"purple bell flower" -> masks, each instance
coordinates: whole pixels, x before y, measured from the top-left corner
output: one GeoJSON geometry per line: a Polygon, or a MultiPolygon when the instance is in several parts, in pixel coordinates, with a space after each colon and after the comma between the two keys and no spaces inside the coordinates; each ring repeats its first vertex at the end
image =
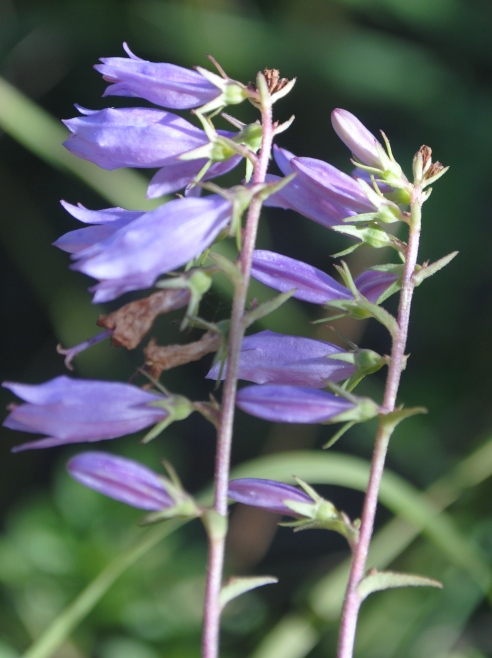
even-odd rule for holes
{"type": "MultiPolygon", "coordinates": [[[[343,349],[335,345],[315,339],[285,335],[267,330],[245,337],[242,342],[240,357],[238,378],[261,384],[280,384],[319,388],[325,387],[328,381],[336,382],[349,378],[356,369],[352,364],[340,360],[330,359],[330,355],[344,353],[343,349]]],[[[217,379],[222,364],[218,363],[207,374],[208,379],[217,379]]],[[[227,370],[227,361],[222,371],[221,379],[225,378],[227,370]]]]}
{"type": "Polygon", "coordinates": [[[313,500],[307,493],[293,486],[271,480],[254,478],[243,478],[230,481],[228,491],[228,497],[237,502],[269,511],[278,514],[291,516],[297,519],[298,515],[284,503],[291,501],[298,503],[313,504],[313,500]]]}
{"type": "Polygon", "coordinates": [[[209,141],[204,131],[194,126],[184,119],[170,112],[148,108],[108,108],[101,110],[89,110],[76,106],[84,116],[63,121],[73,134],[63,144],[74,155],[90,161],[105,169],[111,170],[121,167],[153,168],[176,162],[181,154],[202,146],[209,141]]]}
{"type": "MultiPolygon", "coordinates": [[[[72,268],[100,281],[91,290],[95,292],[94,304],[114,299],[128,291],[145,289],[151,287],[159,275],[181,267],[208,248],[217,236],[227,225],[231,219],[232,207],[230,202],[215,194],[202,198],[184,198],[174,200],[140,216],[129,222],[123,217],[101,227],[93,227],[69,233],[58,240],[56,244],[67,251],[71,250],[77,262],[72,268]],[[96,229],[101,230],[103,239],[90,243],[98,234],[96,229]],[[79,245],[85,241],[87,247],[76,251],[72,245],[79,245]],[[90,231],[87,240],[83,236],[83,231],[90,231]]],[[[70,212],[74,214],[72,205],[70,212]]]]}
{"type": "MultiPolygon", "coordinates": [[[[298,175],[277,192],[267,198],[265,202],[265,206],[278,207],[292,210],[328,228],[342,223],[345,218],[356,215],[357,211],[338,200],[337,202],[316,190],[298,175]]],[[[274,154],[275,160],[285,177],[296,172],[292,164],[299,159],[287,150],[274,146],[274,154]]],[[[267,175],[267,181],[271,183],[279,182],[282,178],[272,175],[267,175]]]]}
{"type": "Polygon", "coordinates": [[[100,72],[105,80],[111,83],[102,96],[113,96],[138,97],[165,108],[174,109],[187,109],[194,108],[207,104],[222,94],[221,90],[214,85],[198,72],[168,63],[155,63],[144,60],[133,54],[125,42],[122,46],[130,58],[119,57],[101,58],[102,64],[95,65],[95,69],[100,72]]]}
{"type": "MultiPolygon", "coordinates": [[[[286,292],[295,288],[294,298],[313,303],[323,305],[336,300],[352,300],[353,296],[350,290],[325,273],[311,265],[267,250],[255,250],[253,256],[251,276],[265,285],[281,292],[286,292]]],[[[395,273],[367,270],[357,277],[354,282],[359,291],[371,302],[376,303],[381,294],[393,283],[399,278],[395,273]]]]}
{"type": "Polygon", "coordinates": [[[173,506],[174,502],[166,490],[163,479],[151,470],[132,460],[106,453],[89,451],[76,455],[67,464],[67,469],[72,477],[82,484],[104,495],[137,508],[152,511],[159,511],[173,506]]]}
{"type": "Polygon", "coordinates": [[[91,442],[115,438],[133,433],[163,421],[169,414],[165,409],[149,405],[165,400],[163,395],[148,392],[129,384],[88,380],[75,380],[65,376],[61,376],[42,384],[32,385],[4,382],[3,386],[25,401],[24,404],[10,406],[10,413],[2,425],[14,430],[47,435],[46,437],[14,448],[14,452],[27,449],[42,448],[81,442],[91,442]]]}
{"type": "Polygon", "coordinates": [[[238,391],[236,399],[237,406],[245,412],[257,417],[274,422],[309,424],[323,423],[330,421],[336,422],[336,417],[354,408],[354,403],[328,392],[315,389],[284,385],[258,385],[244,388],[238,391]]]}

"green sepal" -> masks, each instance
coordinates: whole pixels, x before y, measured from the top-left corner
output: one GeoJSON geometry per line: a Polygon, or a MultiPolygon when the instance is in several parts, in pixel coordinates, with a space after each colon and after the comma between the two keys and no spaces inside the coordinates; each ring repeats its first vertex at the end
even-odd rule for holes
{"type": "Polygon", "coordinates": [[[149,403],[149,406],[160,408],[168,411],[168,416],[162,421],[154,426],[142,439],[142,443],[146,444],[158,436],[163,431],[174,422],[186,419],[194,410],[193,404],[190,400],[183,396],[177,395],[168,395],[168,397],[158,401],[149,403]]]}
{"type": "Polygon", "coordinates": [[[213,509],[208,509],[203,512],[201,517],[209,538],[211,542],[221,541],[226,537],[228,525],[228,521],[227,516],[223,516],[213,509]]]}
{"type": "Polygon", "coordinates": [[[243,321],[245,329],[252,325],[252,324],[276,310],[292,297],[296,290],[295,288],[291,290],[280,294],[262,303],[252,310],[245,313],[243,321]]]}
{"type": "Polygon", "coordinates": [[[322,449],[328,449],[332,447],[347,431],[357,423],[357,421],[351,421],[346,423],[331,437],[329,441],[325,443],[322,447],[322,449]]]}
{"type": "Polygon", "coordinates": [[[180,481],[174,469],[169,462],[164,461],[164,465],[168,473],[169,478],[162,476],[161,477],[165,490],[174,502],[173,506],[160,511],[148,514],[144,519],[141,525],[147,525],[174,518],[195,518],[201,516],[202,510],[191,495],[184,490],[180,481]]]}
{"type": "Polygon", "coordinates": [[[375,592],[389,589],[407,587],[432,587],[442,589],[442,583],[436,580],[419,575],[385,571],[379,572],[375,570],[371,570],[360,582],[357,588],[359,596],[362,601],[370,595],[375,592]]]}
{"type": "Polygon", "coordinates": [[[161,289],[172,289],[187,288],[190,292],[190,299],[186,313],[180,326],[181,331],[187,328],[190,318],[197,315],[198,311],[199,305],[204,295],[210,288],[212,284],[212,276],[216,269],[214,266],[209,268],[194,268],[179,276],[159,281],[155,286],[161,289]]]}
{"type": "Polygon", "coordinates": [[[369,301],[360,295],[356,300],[337,300],[329,302],[326,306],[341,311],[353,318],[359,320],[363,320],[372,317],[385,326],[394,339],[398,332],[398,327],[396,319],[382,307],[369,301]]]}
{"type": "Polygon", "coordinates": [[[345,513],[340,511],[329,501],[323,498],[308,484],[299,478],[295,477],[296,481],[313,500],[313,503],[303,503],[295,501],[285,500],[284,504],[293,511],[301,516],[306,517],[292,522],[283,522],[278,525],[289,527],[293,527],[295,531],[314,529],[322,529],[334,531],[346,538],[352,549],[358,538],[358,522],[352,523],[345,513]]]}
{"type": "Polygon", "coordinates": [[[208,256],[218,267],[221,272],[230,280],[235,288],[239,287],[243,280],[243,276],[236,262],[232,262],[231,260],[220,254],[215,252],[210,252],[208,256]]]}
{"type": "Polygon", "coordinates": [[[219,600],[221,611],[232,600],[251,590],[270,584],[275,584],[278,582],[278,578],[271,576],[259,576],[257,577],[231,577],[225,585],[221,589],[219,600]]]}
{"type": "Polygon", "coordinates": [[[373,248],[377,248],[390,247],[401,252],[403,248],[400,241],[374,222],[368,222],[365,226],[347,225],[337,225],[330,228],[335,231],[355,238],[373,248]]]}
{"type": "Polygon", "coordinates": [[[419,286],[425,279],[431,276],[440,270],[447,265],[457,256],[459,252],[455,251],[430,264],[425,264],[417,268],[413,276],[413,281],[415,286],[419,286]]]}
{"type": "Polygon", "coordinates": [[[344,386],[348,391],[352,391],[360,382],[363,378],[380,370],[383,366],[388,365],[389,357],[380,355],[372,350],[364,349],[362,350],[357,350],[354,354],[354,365],[356,366],[356,370],[353,374],[347,381],[344,386]]]}

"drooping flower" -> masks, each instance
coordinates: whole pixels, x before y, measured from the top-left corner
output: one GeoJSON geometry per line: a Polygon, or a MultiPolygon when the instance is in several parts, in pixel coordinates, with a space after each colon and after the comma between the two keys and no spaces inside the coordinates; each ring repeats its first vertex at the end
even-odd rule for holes
{"type": "Polygon", "coordinates": [[[67,469],[72,477],[82,484],[109,497],[137,508],[152,511],[158,511],[173,506],[174,502],[164,486],[164,479],[151,470],[135,461],[103,452],[94,452],[90,451],[76,455],[67,464],[67,469]]]}
{"type": "MultiPolygon", "coordinates": [[[[255,250],[253,256],[251,276],[271,288],[284,292],[295,289],[293,297],[309,302],[322,305],[338,300],[352,300],[353,296],[350,290],[331,277],[312,265],[266,250],[255,250]]],[[[398,275],[391,272],[383,272],[368,270],[355,278],[354,282],[359,291],[371,302],[376,303],[381,294],[398,279],[398,275]]]]}
{"type": "Polygon", "coordinates": [[[100,58],[101,63],[93,67],[101,73],[104,79],[111,83],[102,96],[112,96],[139,97],[166,108],[173,109],[186,109],[195,108],[210,102],[222,94],[221,90],[209,81],[199,72],[169,63],[155,63],[144,60],[133,54],[125,42],[123,46],[129,58],[121,57],[100,58]]]}
{"type": "MultiPolygon", "coordinates": [[[[344,205],[340,200],[336,202],[309,185],[300,177],[296,177],[274,194],[267,198],[265,202],[265,206],[277,207],[293,210],[310,219],[326,227],[330,227],[342,223],[345,218],[356,215],[357,211],[348,205],[344,205]]],[[[296,173],[293,164],[297,159],[294,155],[285,149],[274,146],[274,154],[275,160],[281,171],[286,176],[296,173]]],[[[281,178],[274,175],[267,175],[267,181],[271,183],[280,182],[281,178]]]]}
{"type": "Polygon", "coordinates": [[[313,504],[312,498],[306,493],[300,489],[293,486],[272,480],[255,478],[243,478],[230,481],[228,491],[228,497],[237,502],[269,511],[273,513],[295,517],[300,516],[284,503],[289,502],[308,504],[313,504]]]}
{"type": "MultiPolygon", "coordinates": [[[[261,384],[282,384],[318,388],[324,387],[328,381],[337,382],[348,378],[355,372],[355,367],[351,364],[340,360],[330,359],[330,356],[346,352],[342,348],[327,342],[308,338],[285,335],[266,330],[259,333],[245,337],[242,342],[239,365],[238,378],[261,384]]],[[[210,379],[218,379],[221,364],[217,363],[206,376],[210,379]]],[[[221,379],[225,378],[227,370],[227,361],[221,373],[221,379]]]]}
{"type": "Polygon", "coordinates": [[[252,415],[263,419],[275,422],[313,424],[334,421],[336,417],[354,409],[354,403],[328,392],[315,389],[296,386],[282,385],[256,385],[243,388],[237,393],[236,403],[239,408],[252,415]]]}
{"type": "MultiPolygon", "coordinates": [[[[55,244],[68,251],[68,245],[84,243],[83,231],[90,231],[89,239],[85,240],[86,247],[80,250],[70,247],[77,262],[71,267],[100,281],[91,290],[95,292],[94,302],[98,303],[114,299],[128,291],[146,289],[153,285],[158,276],[180,267],[207,249],[230,220],[233,209],[230,202],[215,194],[202,198],[188,198],[176,199],[138,217],[132,221],[116,220],[101,227],[94,227],[72,232],[61,238],[55,244]],[[90,242],[97,234],[96,229],[101,229],[104,236],[100,241],[90,242]]],[[[72,205],[70,212],[74,214],[72,205]]]]}
{"type": "Polygon", "coordinates": [[[91,442],[115,438],[133,433],[163,421],[170,414],[163,408],[150,405],[166,400],[162,394],[150,393],[132,385],[121,383],[90,380],[74,380],[63,375],[39,385],[31,385],[8,382],[2,384],[26,403],[10,406],[10,413],[3,423],[5,427],[20,431],[46,435],[45,438],[15,447],[14,451],[36,448],[43,448],[81,442],[91,442]]]}

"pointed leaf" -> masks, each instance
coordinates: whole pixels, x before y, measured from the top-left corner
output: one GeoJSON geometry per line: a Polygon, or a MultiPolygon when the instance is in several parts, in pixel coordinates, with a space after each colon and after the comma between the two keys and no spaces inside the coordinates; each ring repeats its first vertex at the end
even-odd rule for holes
{"type": "Polygon", "coordinates": [[[292,290],[282,293],[262,303],[253,310],[248,312],[245,314],[244,323],[245,328],[247,328],[260,319],[268,315],[279,308],[281,306],[296,292],[296,288],[292,290]]]}
{"type": "Polygon", "coordinates": [[[220,599],[221,611],[232,600],[247,592],[259,587],[270,584],[275,584],[279,581],[277,578],[270,576],[265,576],[261,577],[232,577],[222,588],[220,595],[220,599]]]}
{"type": "Polygon", "coordinates": [[[416,587],[428,586],[442,589],[443,585],[438,581],[423,576],[412,574],[408,574],[386,571],[380,572],[372,571],[365,576],[359,584],[358,589],[359,596],[363,600],[372,593],[378,591],[395,588],[407,587],[411,586],[416,587]]]}
{"type": "Polygon", "coordinates": [[[425,279],[431,276],[451,262],[459,252],[455,251],[447,255],[433,263],[429,265],[423,265],[420,270],[415,273],[413,277],[414,285],[417,286],[421,284],[425,279]]]}

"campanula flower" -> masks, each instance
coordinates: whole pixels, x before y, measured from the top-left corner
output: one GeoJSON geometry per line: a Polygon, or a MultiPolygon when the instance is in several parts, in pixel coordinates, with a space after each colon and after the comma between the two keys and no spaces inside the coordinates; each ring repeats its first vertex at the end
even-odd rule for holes
{"type": "MultiPolygon", "coordinates": [[[[274,194],[267,198],[265,202],[266,206],[278,207],[293,210],[314,221],[326,227],[330,227],[342,223],[345,218],[356,215],[357,211],[348,205],[344,205],[340,200],[336,202],[309,185],[300,177],[296,177],[274,194]]],[[[291,175],[296,172],[291,164],[297,160],[294,155],[285,149],[274,146],[274,155],[276,163],[285,176],[291,175]]],[[[274,175],[267,175],[267,181],[271,183],[279,182],[282,178],[274,175]]]]}
{"type": "MultiPolygon", "coordinates": [[[[104,225],[103,239],[91,243],[97,227],[89,227],[79,232],[72,232],[61,238],[56,244],[68,251],[67,245],[83,243],[82,231],[89,231],[88,246],[81,250],[74,251],[72,246],[73,258],[78,261],[71,267],[100,281],[91,290],[95,292],[94,304],[114,299],[129,291],[145,289],[153,285],[158,276],[180,267],[197,256],[210,246],[219,233],[225,228],[231,219],[232,207],[230,202],[215,194],[202,198],[180,198],[169,202],[128,222],[124,218],[104,225]]],[[[70,212],[75,215],[72,205],[70,212]]]]}
{"type": "MultiPolygon", "coordinates": [[[[251,276],[273,289],[285,292],[296,289],[292,296],[300,300],[322,305],[338,300],[350,300],[354,298],[350,290],[325,273],[311,265],[267,250],[255,250],[253,256],[251,276]]],[[[359,291],[371,302],[376,303],[381,294],[399,278],[394,273],[369,270],[356,277],[354,282],[359,291]]]]}
{"type": "Polygon", "coordinates": [[[310,505],[314,504],[312,498],[306,493],[300,489],[293,486],[272,480],[255,478],[243,478],[230,481],[228,491],[228,497],[237,502],[269,511],[273,513],[295,517],[300,516],[285,504],[289,502],[300,503],[310,505]]]}
{"type": "Polygon", "coordinates": [[[16,447],[14,451],[36,448],[42,448],[81,442],[91,442],[115,438],[133,433],[163,421],[169,415],[167,410],[152,405],[166,400],[162,394],[150,393],[132,385],[121,383],[90,380],[75,380],[65,376],[61,376],[42,384],[33,385],[5,382],[2,384],[26,403],[10,406],[10,413],[2,425],[11,429],[45,435],[45,438],[16,447]]]}
{"type": "Polygon", "coordinates": [[[338,136],[350,150],[355,158],[362,164],[377,169],[384,169],[380,154],[383,148],[374,135],[351,113],[345,110],[337,108],[332,112],[331,117],[332,125],[338,136]]]}
{"type": "Polygon", "coordinates": [[[199,72],[169,63],[155,63],[144,60],[133,54],[125,42],[123,46],[129,58],[121,57],[100,58],[101,64],[95,65],[95,69],[102,74],[104,80],[111,83],[102,96],[113,96],[138,97],[165,108],[174,109],[187,109],[194,108],[207,104],[221,95],[221,90],[207,79],[199,72]]]}
{"type": "Polygon", "coordinates": [[[152,511],[158,511],[173,506],[174,502],[164,486],[164,479],[151,470],[135,461],[103,452],[95,452],[91,451],[78,454],[67,463],[67,469],[72,477],[82,484],[109,497],[137,508],[152,511]]]}
{"type": "MultiPolygon", "coordinates": [[[[261,384],[283,384],[317,388],[325,387],[328,381],[337,382],[348,378],[355,372],[355,367],[351,364],[340,360],[330,359],[330,355],[346,353],[342,348],[327,342],[308,338],[285,335],[266,330],[259,333],[245,337],[242,342],[239,365],[238,378],[261,384]]],[[[222,366],[218,362],[206,376],[210,379],[217,379],[222,366]]],[[[221,379],[225,378],[227,370],[227,361],[221,373],[221,379]]]]}
{"type": "Polygon", "coordinates": [[[336,418],[354,409],[354,404],[346,399],[338,397],[331,393],[321,390],[296,386],[280,385],[270,385],[266,384],[246,387],[238,391],[236,401],[238,407],[251,415],[274,422],[315,424],[332,421],[336,423],[336,418]]]}

